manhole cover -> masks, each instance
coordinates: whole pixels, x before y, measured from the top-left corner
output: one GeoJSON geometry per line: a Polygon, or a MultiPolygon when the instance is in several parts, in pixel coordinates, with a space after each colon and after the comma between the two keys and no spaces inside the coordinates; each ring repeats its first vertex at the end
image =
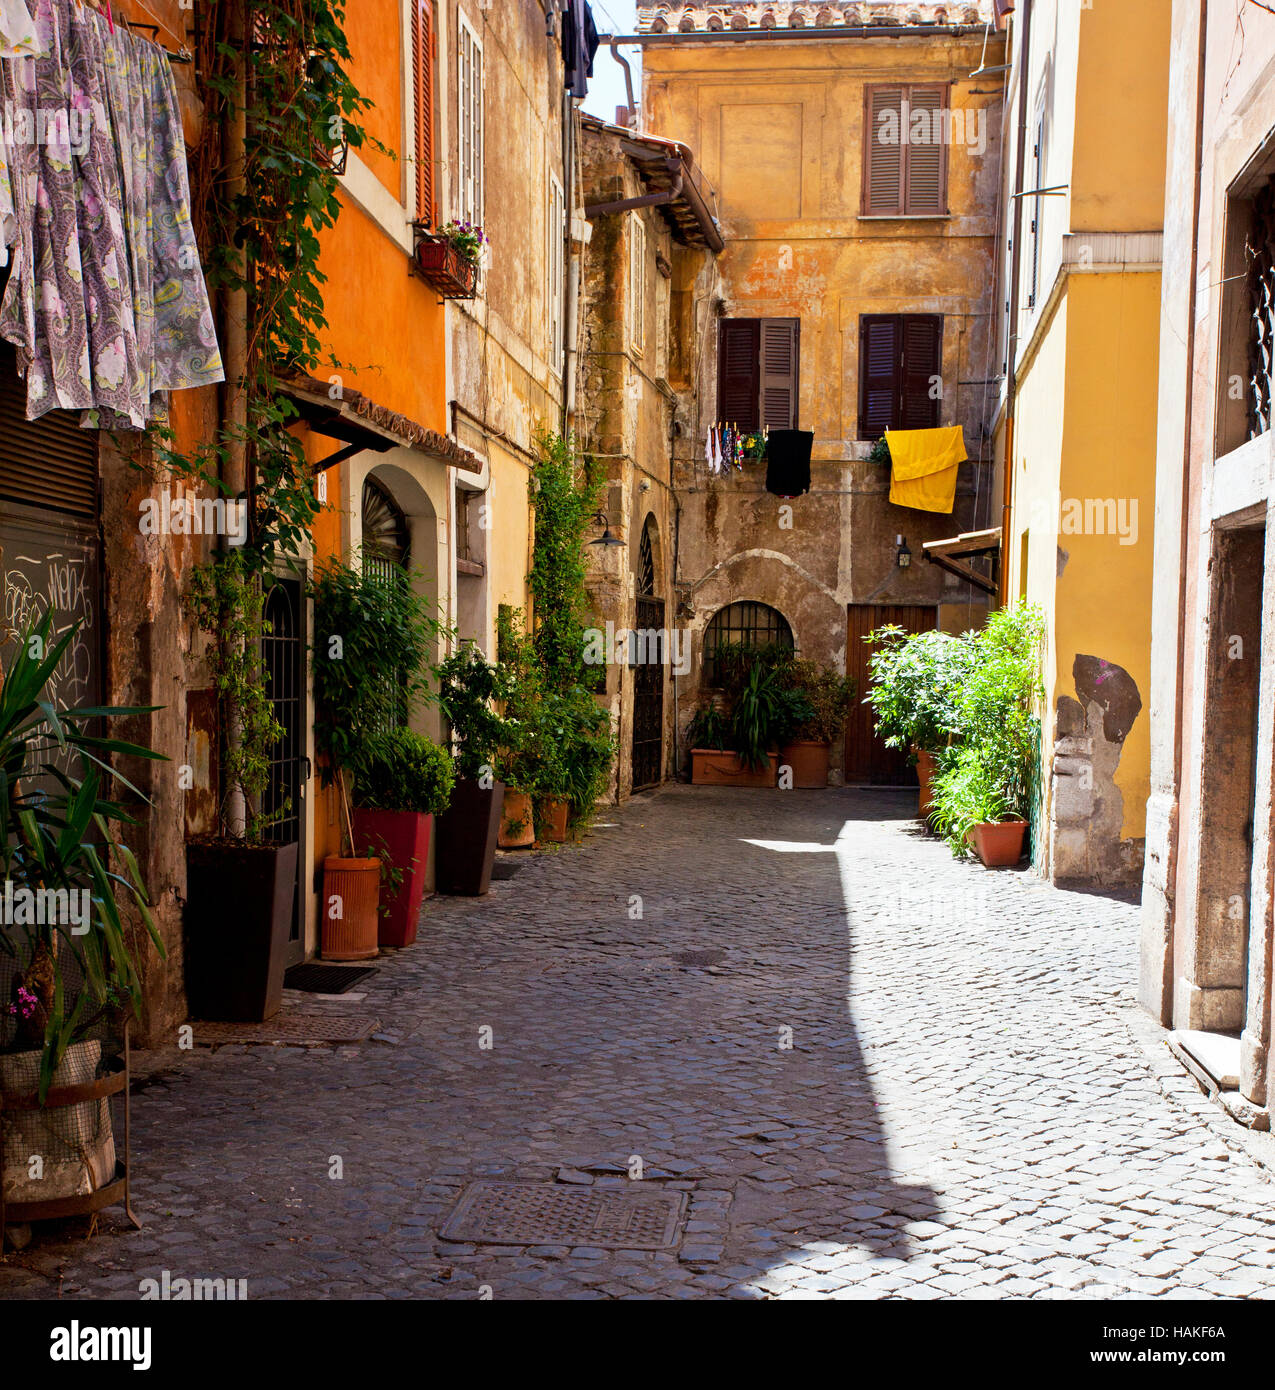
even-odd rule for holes
{"type": "Polygon", "coordinates": [[[365,1016],[335,1016],[281,1013],[265,1023],[196,1022],[192,1024],[194,1042],[199,1045],[220,1045],[232,1043],[284,1044],[342,1043],[364,1041],[379,1025],[376,1018],[365,1016]]]}
{"type": "Polygon", "coordinates": [[[635,1188],[578,1187],[548,1183],[481,1181],[469,1185],[439,1234],[443,1239],[484,1244],[591,1246],[618,1249],[662,1249],[674,1246],[685,1203],[685,1193],[646,1191],[635,1188]]]}
{"type": "Polygon", "coordinates": [[[726,957],[726,951],[718,949],[698,949],[677,953],[674,958],[680,964],[685,966],[700,967],[714,966],[723,962],[726,957]]]}

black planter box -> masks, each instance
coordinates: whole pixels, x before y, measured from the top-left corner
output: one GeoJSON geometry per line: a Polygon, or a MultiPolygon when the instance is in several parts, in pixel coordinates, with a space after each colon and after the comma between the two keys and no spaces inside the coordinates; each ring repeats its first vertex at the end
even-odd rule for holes
{"type": "Polygon", "coordinates": [[[187,888],[184,914],[186,993],[192,1018],[208,1021],[259,1022],[271,1018],[281,1008],[284,971],[296,888],[298,845],[248,845],[236,842],[195,842],[187,845],[187,888]]]}
{"type": "Polygon", "coordinates": [[[435,869],[436,891],[444,894],[477,896],[488,892],[496,849],[505,788],[503,783],[495,782],[490,789],[483,789],[476,780],[461,779],[456,782],[448,809],[436,819],[437,843],[435,869]]]}

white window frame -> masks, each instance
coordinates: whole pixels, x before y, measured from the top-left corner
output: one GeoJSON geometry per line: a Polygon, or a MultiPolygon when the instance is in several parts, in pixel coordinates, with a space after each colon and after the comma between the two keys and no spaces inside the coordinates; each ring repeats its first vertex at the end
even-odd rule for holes
{"type": "Polygon", "coordinates": [[[635,211],[630,214],[629,239],[629,271],[628,275],[629,297],[627,320],[630,349],[640,356],[643,352],[645,343],[646,275],[647,265],[646,242],[646,228],[640,213],[635,211]]]}
{"type": "Polygon", "coordinates": [[[458,165],[455,218],[481,227],[483,219],[484,180],[484,141],[485,119],[483,80],[484,76],[483,50],[481,40],[464,15],[460,13],[457,39],[458,149],[458,165]]]}
{"type": "Polygon", "coordinates": [[[550,365],[555,375],[561,375],[565,341],[564,310],[566,211],[563,184],[550,172],[548,183],[546,222],[547,245],[545,262],[546,266],[547,320],[549,325],[550,365]]]}

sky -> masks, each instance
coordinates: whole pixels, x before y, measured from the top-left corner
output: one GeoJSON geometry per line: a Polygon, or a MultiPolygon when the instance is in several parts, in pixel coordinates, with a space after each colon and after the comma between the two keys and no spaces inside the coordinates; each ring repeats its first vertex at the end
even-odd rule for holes
{"type": "MultiPolygon", "coordinates": [[[[614,61],[609,46],[602,46],[595,57],[594,75],[589,84],[589,92],[583,103],[584,109],[608,121],[614,121],[616,107],[626,103],[623,69],[614,61]]],[[[599,33],[635,33],[637,0],[591,0],[595,25],[599,33]]],[[[640,50],[631,44],[621,49],[633,70],[635,96],[640,100],[641,84],[640,50]]]]}

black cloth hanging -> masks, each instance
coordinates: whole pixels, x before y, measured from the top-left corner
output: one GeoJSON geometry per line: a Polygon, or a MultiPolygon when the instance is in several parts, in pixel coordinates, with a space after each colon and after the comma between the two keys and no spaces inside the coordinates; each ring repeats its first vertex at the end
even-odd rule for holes
{"type": "Polygon", "coordinates": [[[588,0],[566,0],[562,21],[562,35],[561,40],[565,72],[565,85],[574,97],[582,98],[587,95],[589,78],[593,77],[594,59],[599,43],[597,32],[588,0]]]}
{"type": "Polygon", "coordinates": [[[811,479],[810,465],[814,434],[810,431],[771,429],[767,437],[767,464],[766,487],[768,492],[783,497],[793,497],[809,492],[811,479]]]}

